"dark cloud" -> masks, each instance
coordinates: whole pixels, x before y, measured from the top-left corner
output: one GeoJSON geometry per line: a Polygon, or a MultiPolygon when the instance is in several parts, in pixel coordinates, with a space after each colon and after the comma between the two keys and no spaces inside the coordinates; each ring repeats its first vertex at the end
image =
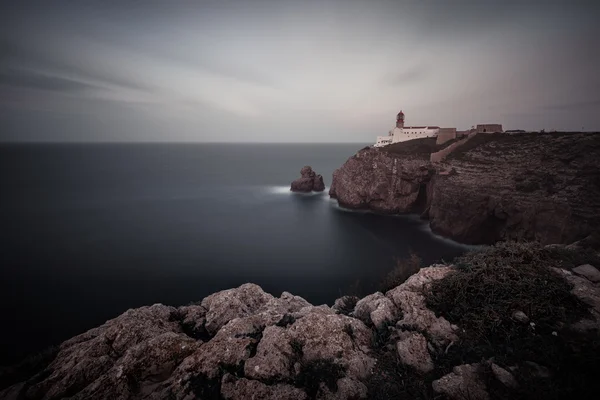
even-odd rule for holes
{"type": "Polygon", "coordinates": [[[600,98],[595,99],[570,102],[561,103],[546,105],[543,109],[552,110],[565,110],[565,111],[585,109],[595,107],[600,107],[600,98]]]}
{"type": "Polygon", "coordinates": [[[57,81],[62,79],[80,83],[95,86],[88,82],[94,82],[98,84],[104,84],[136,90],[147,91],[151,90],[150,85],[139,82],[135,77],[122,75],[115,71],[103,71],[82,59],[78,59],[77,54],[73,53],[66,56],[45,48],[46,43],[38,43],[37,46],[21,45],[15,40],[0,40],[0,51],[3,56],[0,60],[0,73],[5,70],[18,74],[26,74],[30,71],[38,71],[40,79],[56,77],[57,81]],[[62,76],[76,77],[79,79],[59,78],[62,76]]]}
{"type": "Polygon", "coordinates": [[[72,93],[81,93],[91,89],[97,89],[97,86],[76,80],[57,76],[53,76],[26,70],[8,69],[4,71],[0,70],[0,86],[6,86],[16,88],[23,88],[61,92],[72,93]]]}
{"type": "MultiPolygon", "coordinates": [[[[414,119],[465,129],[479,119],[501,122],[509,127],[540,128],[539,123],[572,126],[597,126],[600,122],[593,110],[598,107],[600,56],[600,25],[596,20],[600,3],[582,0],[439,0],[326,0],[322,1],[264,0],[173,2],[158,0],[134,1],[0,0],[0,124],[26,133],[32,140],[53,121],[53,135],[67,130],[60,124],[71,124],[70,138],[76,138],[80,129],[103,140],[102,131],[127,135],[124,140],[145,140],[152,130],[158,139],[166,131],[182,140],[252,140],[296,141],[320,139],[331,141],[366,141],[389,129],[388,112],[392,117],[400,106],[414,119]],[[19,108],[18,121],[11,110],[19,108]]],[[[2,130],[0,140],[8,135],[2,130]]]]}

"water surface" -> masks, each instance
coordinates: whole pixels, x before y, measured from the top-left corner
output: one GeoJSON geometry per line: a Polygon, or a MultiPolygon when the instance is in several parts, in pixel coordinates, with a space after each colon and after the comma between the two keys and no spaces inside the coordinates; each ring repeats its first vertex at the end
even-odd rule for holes
{"type": "Polygon", "coordinates": [[[94,327],[132,307],[160,303],[179,305],[199,300],[215,291],[253,281],[276,296],[285,290],[301,296],[315,304],[329,303],[358,285],[365,293],[371,290],[394,265],[394,257],[405,257],[413,250],[427,263],[459,254],[465,248],[430,234],[426,224],[415,217],[390,217],[343,211],[325,193],[308,195],[289,193],[289,185],[303,165],[311,165],[330,186],[332,172],[363,145],[104,144],[100,145],[0,145],[0,303],[2,318],[0,361],[6,363],[94,327]]]}

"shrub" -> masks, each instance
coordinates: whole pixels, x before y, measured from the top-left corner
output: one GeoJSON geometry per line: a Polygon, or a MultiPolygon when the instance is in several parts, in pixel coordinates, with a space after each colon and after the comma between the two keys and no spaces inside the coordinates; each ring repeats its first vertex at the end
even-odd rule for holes
{"type": "Polygon", "coordinates": [[[406,259],[397,258],[395,267],[384,277],[380,285],[380,291],[385,292],[392,289],[406,281],[409,277],[418,272],[421,267],[421,258],[411,251],[409,255],[406,259]]]}
{"type": "Polygon", "coordinates": [[[582,398],[598,388],[597,378],[600,364],[600,346],[596,335],[592,338],[561,328],[589,314],[588,307],[571,293],[571,285],[548,267],[572,266],[586,259],[573,250],[543,247],[536,244],[501,243],[481,251],[470,252],[456,259],[457,270],[441,280],[433,282],[425,293],[427,305],[437,313],[464,329],[461,340],[464,352],[461,356],[464,362],[477,362],[494,356],[496,363],[506,366],[516,365],[526,371],[526,361],[531,361],[547,367],[556,375],[551,383],[538,381],[524,373],[518,376],[522,383],[519,396],[526,398],[563,398],[567,396],[582,398]],[[515,310],[525,311],[535,326],[513,320],[512,315],[515,310]]]}

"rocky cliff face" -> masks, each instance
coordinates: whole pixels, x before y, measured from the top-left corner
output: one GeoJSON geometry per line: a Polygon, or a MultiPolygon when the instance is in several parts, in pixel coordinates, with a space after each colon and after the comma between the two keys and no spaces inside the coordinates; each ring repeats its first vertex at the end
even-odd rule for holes
{"type": "Polygon", "coordinates": [[[427,185],[435,173],[435,169],[425,158],[421,157],[408,155],[402,156],[379,149],[373,148],[364,148],[355,155],[348,159],[342,167],[334,172],[332,184],[329,193],[331,197],[336,198],[343,207],[355,209],[371,209],[379,212],[390,213],[417,212],[424,210],[425,205],[427,185]]]}
{"type": "Polygon", "coordinates": [[[598,229],[600,221],[600,134],[562,133],[533,134],[479,134],[454,152],[442,163],[431,164],[418,146],[399,144],[393,149],[366,148],[360,151],[334,172],[330,195],[338,200],[341,206],[352,208],[364,208],[386,212],[422,212],[429,219],[433,231],[465,243],[493,243],[499,240],[537,240],[543,243],[568,243],[581,238],[598,229]]]}

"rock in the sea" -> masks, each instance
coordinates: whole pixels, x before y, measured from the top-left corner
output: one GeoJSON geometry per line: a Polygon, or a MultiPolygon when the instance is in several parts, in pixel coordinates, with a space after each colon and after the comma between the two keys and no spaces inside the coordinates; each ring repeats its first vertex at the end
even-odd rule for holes
{"type": "Polygon", "coordinates": [[[291,191],[300,192],[323,191],[325,188],[323,177],[320,175],[315,173],[310,166],[305,166],[300,170],[301,177],[293,181],[291,185],[291,191]]]}

